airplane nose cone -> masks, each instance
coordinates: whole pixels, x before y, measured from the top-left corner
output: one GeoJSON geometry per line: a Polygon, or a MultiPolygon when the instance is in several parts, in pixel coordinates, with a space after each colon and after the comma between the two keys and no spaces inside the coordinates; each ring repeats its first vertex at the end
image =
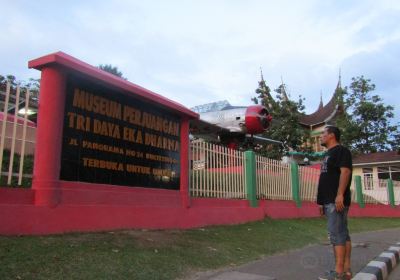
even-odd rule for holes
{"type": "Polygon", "coordinates": [[[246,111],[245,122],[247,133],[252,134],[259,134],[266,130],[269,126],[272,119],[267,109],[260,105],[256,105],[252,106],[249,106],[246,111]]]}

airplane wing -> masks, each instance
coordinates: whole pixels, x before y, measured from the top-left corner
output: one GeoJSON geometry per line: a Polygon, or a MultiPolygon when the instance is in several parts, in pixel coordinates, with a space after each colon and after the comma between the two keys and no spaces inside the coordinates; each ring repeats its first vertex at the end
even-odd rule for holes
{"type": "MultiPolygon", "coordinates": [[[[199,120],[192,120],[190,123],[190,133],[196,137],[201,138],[207,140],[216,141],[220,141],[219,136],[229,136],[227,135],[237,136],[238,134],[233,132],[229,129],[198,119],[199,120]]],[[[261,136],[246,134],[245,137],[248,141],[254,144],[265,145],[271,145],[269,144],[278,145],[283,145],[282,141],[279,141],[267,138],[261,136]]]]}
{"type": "Polygon", "coordinates": [[[246,134],[246,138],[250,141],[255,144],[264,145],[268,144],[267,145],[271,144],[276,145],[283,145],[283,142],[260,136],[254,135],[246,134]]]}
{"type": "Polygon", "coordinates": [[[227,134],[231,131],[230,130],[214,124],[204,121],[200,119],[190,120],[190,134],[203,139],[215,141],[219,141],[218,136],[222,134],[227,134]]]}

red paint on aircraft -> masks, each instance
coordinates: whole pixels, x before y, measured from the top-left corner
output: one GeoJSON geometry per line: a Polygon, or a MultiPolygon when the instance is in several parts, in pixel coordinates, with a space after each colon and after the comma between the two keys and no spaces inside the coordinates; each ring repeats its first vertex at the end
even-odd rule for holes
{"type": "Polygon", "coordinates": [[[248,134],[259,134],[264,132],[269,126],[272,119],[271,115],[269,113],[263,106],[259,105],[254,105],[248,107],[245,114],[245,124],[247,131],[248,134]]]}

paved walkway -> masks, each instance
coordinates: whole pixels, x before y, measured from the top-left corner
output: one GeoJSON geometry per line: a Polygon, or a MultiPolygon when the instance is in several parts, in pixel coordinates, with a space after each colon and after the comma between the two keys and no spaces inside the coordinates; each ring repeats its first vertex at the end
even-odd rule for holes
{"type": "Polygon", "coordinates": [[[400,278],[400,265],[398,264],[392,273],[389,275],[388,280],[399,280],[400,278]]]}
{"type": "MultiPolygon", "coordinates": [[[[312,280],[316,279],[326,271],[333,269],[334,259],[332,249],[329,244],[320,244],[307,247],[282,254],[270,256],[260,260],[237,267],[216,271],[210,271],[198,273],[189,279],[192,280],[270,280],[274,279],[279,280],[291,280],[295,279],[304,280],[312,280]]],[[[354,274],[360,270],[370,261],[389,247],[400,241],[400,228],[362,233],[352,235],[353,246],[352,255],[352,267],[354,274]]],[[[392,275],[399,272],[400,268],[396,268],[392,275]]],[[[400,279],[400,278],[389,278],[392,279],[400,279]]]]}
{"type": "Polygon", "coordinates": [[[400,264],[397,264],[397,265],[389,276],[388,279],[389,280],[399,280],[400,278],[400,264]]]}

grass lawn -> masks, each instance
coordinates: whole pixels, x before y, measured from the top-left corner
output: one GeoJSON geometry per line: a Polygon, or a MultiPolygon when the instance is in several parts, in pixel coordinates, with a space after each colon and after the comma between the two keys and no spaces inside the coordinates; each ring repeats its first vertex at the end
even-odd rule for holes
{"type": "MultiPolygon", "coordinates": [[[[241,225],[210,227],[201,229],[157,231],[136,230],[93,233],[79,233],[59,235],[32,237],[10,237],[0,236],[0,279],[133,279],[137,280],[164,279],[176,279],[194,271],[214,269],[220,267],[241,264],[268,255],[326,240],[325,219],[314,219],[266,220],[241,225]]],[[[400,219],[386,218],[362,218],[349,220],[351,233],[397,227],[400,227],[400,219]]]]}

